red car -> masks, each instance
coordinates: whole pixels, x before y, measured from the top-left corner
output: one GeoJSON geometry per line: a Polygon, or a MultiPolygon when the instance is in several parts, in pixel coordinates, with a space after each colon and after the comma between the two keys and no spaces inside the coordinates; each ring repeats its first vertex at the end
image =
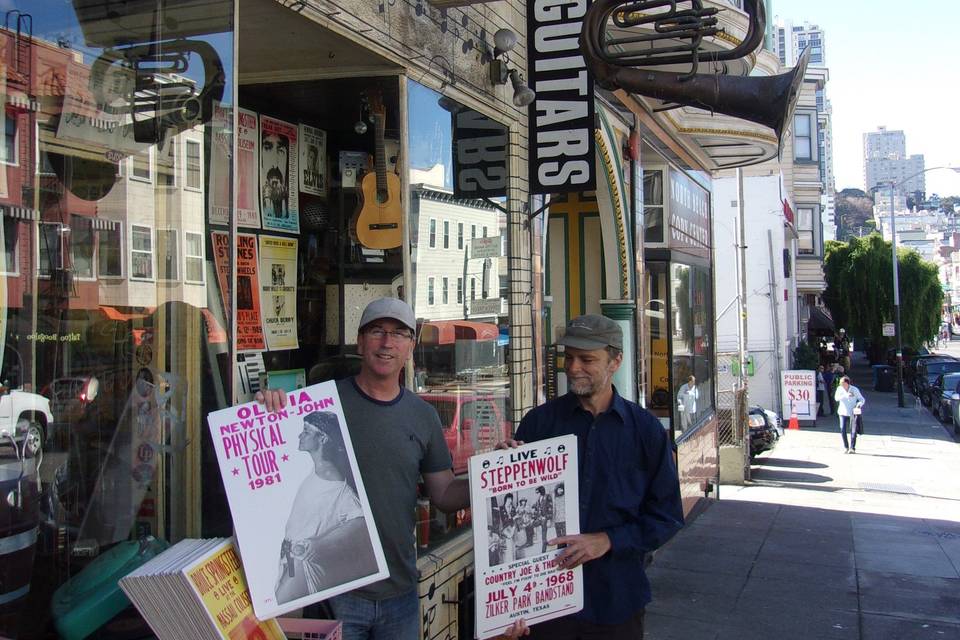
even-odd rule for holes
{"type": "Polygon", "coordinates": [[[507,417],[507,396],[503,391],[489,392],[481,390],[450,391],[439,390],[420,393],[419,396],[435,407],[440,417],[444,435],[453,459],[453,469],[455,474],[467,473],[469,459],[472,455],[492,450],[495,444],[511,436],[511,425],[507,417]]]}

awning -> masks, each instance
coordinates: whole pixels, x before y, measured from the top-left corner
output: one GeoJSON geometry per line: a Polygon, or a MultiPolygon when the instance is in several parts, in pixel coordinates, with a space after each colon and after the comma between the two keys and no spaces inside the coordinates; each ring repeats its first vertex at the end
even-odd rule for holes
{"type": "Polygon", "coordinates": [[[808,332],[821,332],[833,334],[835,330],[835,324],[828,310],[820,307],[814,306],[810,308],[810,317],[807,324],[807,328],[808,332]]]}
{"type": "Polygon", "coordinates": [[[499,332],[496,324],[461,320],[450,320],[446,321],[425,321],[421,327],[421,344],[451,344],[458,340],[488,341],[497,339],[499,332]]]}
{"type": "Polygon", "coordinates": [[[17,206],[2,206],[2,213],[3,215],[10,218],[30,221],[39,220],[39,212],[35,209],[17,206]]]}
{"type": "Polygon", "coordinates": [[[117,321],[127,321],[135,319],[141,319],[146,317],[152,312],[152,308],[144,310],[142,313],[127,313],[120,310],[115,307],[109,306],[101,306],[100,309],[109,319],[117,321]]]}

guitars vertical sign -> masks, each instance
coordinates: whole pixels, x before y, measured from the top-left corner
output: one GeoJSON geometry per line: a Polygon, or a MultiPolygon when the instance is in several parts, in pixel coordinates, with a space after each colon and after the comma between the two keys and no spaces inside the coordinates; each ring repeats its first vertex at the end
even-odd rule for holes
{"type": "Polygon", "coordinates": [[[529,113],[530,149],[529,160],[531,194],[547,194],[596,189],[594,128],[595,110],[593,80],[586,66],[579,44],[583,18],[590,5],[590,0],[531,0],[528,4],[527,36],[530,86],[536,93],[536,99],[531,103],[529,113]]]}

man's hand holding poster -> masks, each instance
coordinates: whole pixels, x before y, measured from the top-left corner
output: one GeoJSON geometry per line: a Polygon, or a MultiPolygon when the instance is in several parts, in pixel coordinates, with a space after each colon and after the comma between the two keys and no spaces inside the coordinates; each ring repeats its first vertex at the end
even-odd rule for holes
{"type": "Polygon", "coordinates": [[[565,436],[472,457],[470,461],[470,479],[475,557],[476,634],[478,638],[488,638],[502,633],[513,623],[522,618],[532,624],[573,613],[583,608],[582,568],[562,569],[557,558],[562,551],[548,543],[559,536],[579,534],[577,441],[575,436],[565,436]]]}
{"type": "Polygon", "coordinates": [[[235,534],[257,618],[266,619],[388,577],[386,562],[359,471],[335,383],[328,382],[289,392],[287,408],[270,414],[260,403],[248,403],[209,414],[208,421],[235,527],[235,534]]]}

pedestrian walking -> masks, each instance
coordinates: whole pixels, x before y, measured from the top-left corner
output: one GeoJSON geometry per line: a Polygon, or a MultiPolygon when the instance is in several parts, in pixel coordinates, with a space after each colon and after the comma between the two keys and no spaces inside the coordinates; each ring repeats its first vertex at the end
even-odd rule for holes
{"type": "Polygon", "coordinates": [[[865,402],[865,398],[857,387],[852,385],[848,376],[843,376],[835,394],[838,406],[837,411],[844,449],[846,453],[855,453],[857,437],[857,421],[860,417],[865,402]]]}
{"type": "Polygon", "coordinates": [[[824,375],[824,369],[823,365],[819,365],[816,372],[817,407],[817,416],[827,415],[825,412],[825,406],[828,406],[828,393],[824,375]]]}
{"type": "Polygon", "coordinates": [[[822,375],[824,382],[825,391],[824,398],[824,415],[832,415],[834,412],[834,400],[833,396],[834,392],[834,387],[835,375],[833,369],[833,365],[832,364],[824,368],[822,375]]]}

